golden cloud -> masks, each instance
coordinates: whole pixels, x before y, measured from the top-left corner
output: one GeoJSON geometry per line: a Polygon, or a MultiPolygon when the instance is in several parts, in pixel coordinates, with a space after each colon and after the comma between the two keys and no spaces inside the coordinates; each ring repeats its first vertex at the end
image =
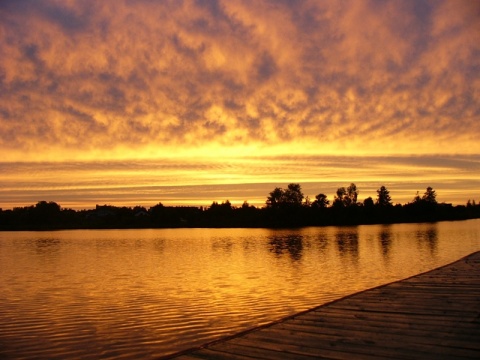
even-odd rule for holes
{"type": "Polygon", "coordinates": [[[225,146],[240,144],[310,144],[319,153],[339,152],[350,153],[434,153],[438,152],[475,153],[476,136],[480,133],[479,107],[479,3],[468,1],[395,1],[297,2],[201,1],[167,2],[131,1],[15,1],[0,4],[0,63],[2,102],[0,106],[1,148],[16,160],[61,152],[66,157],[78,157],[93,151],[115,152],[125,148],[138,153],[152,148],[202,146],[215,143],[225,146]]]}
{"type": "Polygon", "coordinates": [[[182,148],[196,153],[231,148],[242,155],[245,146],[267,154],[271,147],[282,153],[317,154],[478,153],[477,140],[480,129],[479,66],[480,4],[469,1],[346,1],[342,2],[214,1],[23,1],[2,2],[0,6],[0,87],[2,95],[0,106],[0,147],[6,159],[15,160],[157,157],[182,148]]]}

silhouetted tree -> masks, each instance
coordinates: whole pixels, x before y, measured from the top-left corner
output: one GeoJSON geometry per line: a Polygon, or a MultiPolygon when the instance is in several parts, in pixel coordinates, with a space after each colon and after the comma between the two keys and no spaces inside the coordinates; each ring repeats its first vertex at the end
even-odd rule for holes
{"type": "Polygon", "coordinates": [[[288,189],[276,188],[268,195],[266,203],[268,207],[273,207],[273,208],[281,206],[301,206],[304,198],[304,195],[299,184],[290,183],[287,188],[288,189]]]}
{"type": "Polygon", "coordinates": [[[469,208],[476,207],[477,205],[475,200],[473,199],[471,200],[470,198],[467,202],[466,207],[469,208]]]}
{"type": "Polygon", "coordinates": [[[266,202],[267,207],[278,207],[282,202],[282,201],[284,194],[284,190],[281,188],[277,187],[271,192],[270,192],[266,202]]]}
{"type": "Polygon", "coordinates": [[[382,207],[388,207],[392,206],[391,196],[390,198],[389,192],[385,186],[381,186],[380,189],[377,190],[377,194],[376,205],[382,207]]]}
{"type": "Polygon", "coordinates": [[[434,191],[432,187],[427,187],[427,188],[422,198],[423,201],[430,204],[437,204],[436,195],[435,189],[434,191]]]}
{"type": "Polygon", "coordinates": [[[363,205],[360,210],[360,214],[356,214],[358,215],[360,220],[357,222],[362,223],[371,223],[375,221],[376,220],[373,220],[376,216],[374,200],[373,201],[372,197],[369,197],[365,199],[364,198],[363,205]]]}
{"type": "Polygon", "coordinates": [[[312,205],[312,203],[309,196],[306,196],[304,200],[304,201],[303,205],[308,208],[310,208],[312,205]]]}
{"type": "Polygon", "coordinates": [[[217,213],[223,213],[230,212],[233,208],[229,200],[227,200],[219,204],[215,200],[207,211],[217,213]]]}
{"type": "Polygon", "coordinates": [[[327,195],[321,193],[317,195],[316,195],[315,199],[317,199],[312,203],[312,207],[319,208],[326,208],[329,204],[330,203],[328,199],[327,200],[327,195]]]}
{"type": "Polygon", "coordinates": [[[30,220],[32,224],[36,228],[55,228],[59,222],[60,218],[61,207],[55,202],[39,201],[34,207],[30,208],[30,220]]]}
{"type": "Polygon", "coordinates": [[[374,202],[372,198],[370,197],[369,197],[365,199],[363,203],[364,207],[368,208],[372,208],[374,206],[374,202]]]}
{"type": "Polygon", "coordinates": [[[146,213],[147,211],[145,207],[141,206],[136,206],[133,208],[133,212],[136,214],[140,212],[142,212],[146,213]]]}
{"type": "Polygon", "coordinates": [[[346,195],[346,191],[345,187],[341,187],[337,189],[336,194],[334,197],[334,200],[332,206],[337,207],[343,207],[345,206],[345,202],[344,199],[346,195]]]}
{"type": "Polygon", "coordinates": [[[418,191],[417,191],[412,203],[417,204],[421,202],[422,200],[422,198],[420,196],[418,191]]]}
{"type": "Polygon", "coordinates": [[[356,186],[353,182],[347,188],[343,187],[337,189],[336,196],[335,195],[333,206],[336,207],[347,207],[357,205],[358,191],[356,186]]]}
{"type": "Polygon", "coordinates": [[[346,199],[347,203],[345,204],[348,206],[356,205],[359,191],[354,183],[351,183],[349,187],[346,190],[347,194],[346,199]]]}
{"type": "Polygon", "coordinates": [[[40,213],[52,216],[56,215],[60,212],[61,208],[57,203],[53,202],[39,201],[35,206],[35,210],[39,212],[40,213]]]}
{"type": "Polygon", "coordinates": [[[160,201],[158,204],[152,207],[150,207],[149,212],[152,215],[156,215],[160,214],[164,212],[165,207],[160,201]]]}
{"type": "Polygon", "coordinates": [[[239,227],[258,226],[262,223],[262,214],[255,206],[251,205],[246,201],[244,201],[241,207],[237,208],[234,215],[235,219],[235,224],[239,226],[239,227]]]}
{"type": "Polygon", "coordinates": [[[435,191],[431,187],[427,187],[426,191],[421,198],[418,192],[414,198],[412,203],[405,205],[404,209],[404,213],[407,217],[408,221],[436,221],[440,218],[446,215],[441,215],[441,211],[442,212],[448,211],[446,207],[442,208],[437,204],[435,191]]]}
{"type": "Polygon", "coordinates": [[[118,207],[107,205],[98,205],[92,210],[75,211],[70,209],[63,209],[54,202],[40,201],[35,205],[23,207],[16,207],[11,210],[0,210],[0,230],[39,230],[85,228],[133,228],[166,227],[288,227],[330,225],[344,225],[453,220],[480,218],[480,206],[473,200],[469,200],[466,205],[457,205],[437,203],[436,194],[432,187],[428,187],[422,197],[417,193],[412,202],[404,205],[392,205],[388,190],[383,186],[378,189],[375,203],[370,196],[361,203],[357,203],[358,190],[354,182],[347,188],[342,187],[337,190],[332,208],[325,194],[318,194],[310,207],[308,198],[304,202],[304,197],[300,184],[291,183],[286,189],[276,188],[268,195],[265,208],[258,208],[251,206],[245,201],[241,207],[235,208],[228,200],[220,204],[214,201],[210,207],[166,207],[160,203],[147,210],[143,206],[129,207],[118,207]]]}
{"type": "Polygon", "coordinates": [[[288,185],[288,187],[284,192],[284,199],[285,203],[291,206],[301,206],[304,198],[304,195],[301,189],[301,188],[300,184],[296,184],[292,183],[288,185]]]}

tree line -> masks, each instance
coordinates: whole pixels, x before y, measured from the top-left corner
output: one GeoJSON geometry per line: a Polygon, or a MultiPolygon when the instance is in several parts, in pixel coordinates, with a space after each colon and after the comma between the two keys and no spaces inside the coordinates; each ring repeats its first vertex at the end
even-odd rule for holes
{"type": "Polygon", "coordinates": [[[331,202],[325,194],[320,193],[312,200],[304,195],[300,184],[292,183],[285,188],[277,187],[270,192],[263,207],[250,206],[246,200],[240,207],[235,207],[227,200],[221,203],[214,202],[208,207],[164,206],[161,202],[148,209],[142,206],[130,207],[120,207],[108,205],[97,205],[95,209],[78,211],[63,208],[55,202],[41,201],[34,205],[23,207],[17,207],[12,210],[0,210],[0,230],[33,230],[78,229],[133,228],[211,227],[289,227],[343,225],[376,224],[410,222],[428,222],[448,220],[462,220],[480,217],[480,204],[476,204],[474,200],[468,200],[467,204],[454,206],[446,203],[438,203],[436,191],[428,186],[423,194],[417,193],[411,202],[403,205],[393,203],[388,189],[384,185],[379,188],[375,199],[368,197],[362,201],[358,200],[359,190],[353,182],[349,186],[338,188],[331,202]]]}

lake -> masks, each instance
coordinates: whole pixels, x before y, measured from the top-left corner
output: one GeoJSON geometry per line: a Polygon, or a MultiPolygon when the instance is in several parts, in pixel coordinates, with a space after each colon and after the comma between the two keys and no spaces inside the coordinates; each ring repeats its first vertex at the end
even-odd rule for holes
{"type": "Polygon", "coordinates": [[[323,227],[282,230],[262,229],[153,229],[131,230],[87,230],[36,232],[0,232],[0,358],[13,359],[116,358],[154,358],[185,349],[311,308],[355,292],[411,276],[454,261],[480,249],[480,219],[464,221],[414,224],[374,225],[350,227],[323,227]]]}

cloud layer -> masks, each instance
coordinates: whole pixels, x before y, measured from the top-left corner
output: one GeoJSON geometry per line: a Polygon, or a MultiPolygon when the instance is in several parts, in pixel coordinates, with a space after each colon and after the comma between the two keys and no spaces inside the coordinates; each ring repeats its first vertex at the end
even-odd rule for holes
{"type": "Polygon", "coordinates": [[[252,145],[256,149],[281,146],[284,153],[357,154],[478,153],[478,136],[480,132],[480,3],[473,1],[205,1],[37,1],[19,0],[0,2],[0,147],[6,158],[11,161],[100,157],[158,157],[173,148],[200,149],[215,144],[220,148],[252,145]]]}
{"type": "Polygon", "coordinates": [[[480,105],[480,1],[371,0],[313,1],[255,0],[102,0],[7,0],[0,3],[0,193],[4,206],[27,205],[43,199],[57,201],[65,206],[88,207],[98,203],[153,205],[157,203],[208,205],[210,201],[228,199],[238,204],[245,200],[260,206],[271,188],[298,181],[311,197],[322,191],[332,197],[337,188],[355,182],[365,196],[375,197],[378,186],[386,184],[396,202],[406,203],[428,185],[438,190],[440,201],[463,203],[470,198],[478,198],[479,161],[480,105]]]}

